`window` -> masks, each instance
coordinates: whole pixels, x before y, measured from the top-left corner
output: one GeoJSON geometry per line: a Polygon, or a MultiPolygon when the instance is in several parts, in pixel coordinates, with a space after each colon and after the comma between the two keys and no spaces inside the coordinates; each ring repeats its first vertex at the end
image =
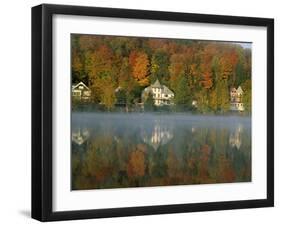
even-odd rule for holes
{"type": "Polygon", "coordinates": [[[81,95],[81,91],[77,90],[75,90],[71,93],[73,93],[73,96],[80,96],[81,95]]]}

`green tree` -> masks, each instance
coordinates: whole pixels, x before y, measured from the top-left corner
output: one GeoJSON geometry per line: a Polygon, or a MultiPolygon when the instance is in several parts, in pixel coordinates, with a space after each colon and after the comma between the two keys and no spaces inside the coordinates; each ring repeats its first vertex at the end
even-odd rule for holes
{"type": "Polygon", "coordinates": [[[84,69],[84,55],[82,49],[81,51],[79,40],[80,40],[79,36],[75,35],[71,35],[71,66],[72,72],[71,70],[72,76],[72,83],[77,83],[81,81],[85,83],[86,84],[88,84],[88,76],[84,69]]]}
{"type": "Polygon", "coordinates": [[[120,70],[119,77],[119,86],[124,94],[124,99],[125,99],[124,103],[126,104],[126,111],[128,112],[131,107],[133,106],[134,102],[139,102],[140,100],[139,101],[141,94],[142,88],[140,87],[138,83],[132,76],[132,70],[131,66],[127,57],[123,58],[120,70]]]}
{"type": "Polygon", "coordinates": [[[185,58],[183,54],[172,54],[171,57],[170,64],[168,68],[170,76],[170,81],[169,79],[170,87],[174,90],[176,90],[177,85],[179,77],[185,74],[186,71],[185,58]]]}
{"type": "Polygon", "coordinates": [[[242,97],[242,101],[244,104],[245,110],[250,113],[252,109],[251,104],[252,106],[252,100],[251,102],[252,97],[251,95],[252,91],[251,86],[251,80],[250,79],[246,80],[242,85],[241,83],[241,86],[244,92],[242,97]]]}
{"type": "Polygon", "coordinates": [[[159,50],[161,51],[156,51],[153,55],[151,61],[151,73],[150,80],[153,81],[157,79],[158,78],[163,83],[167,83],[169,80],[169,68],[168,70],[169,64],[169,57],[167,53],[163,51],[159,50]]]}
{"type": "Polygon", "coordinates": [[[106,76],[108,77],[103,77],[96,80],[95,85],[97,85],[99,87],[101,95],[100,96],[100,101],[106,108],[109,111],[113,109],[115,104],[117,100],[115,94],[115,86],[110,76],[106,76]]]}
{"type": "Polygon", "coordinates": [[[217,89],[213,89],[210,91],[209,100],[210,98],[209,105],[210,109],[215,112],[217,112],[218,108],[218,100],[217,93],[217,89]]]}
{"type": "Polygon", "coordinates": [[[212,91],[210,96],[211,96],[212,101],[210,101],[211,105],[210,107],[215,111],[225,112],[229,110],[229,99],[230,99],[227,79],[224,75],[221,64],[218,57],[214,57],[212,64],[212,70],[213,76],[215,80],[215,87],[212,91]],[[214,93],[212,93],[212,92],[216,92],[214,93]]]}
{"type": "MultiPolygon", "coordinates": [[[[113,96],[114,89],[116,76],[114,76],[113,68],[113,64],[114,56],[110,48],[106,45],[101,45],[96,51],[90,52],[90,51],[86,53],[86,70],[89,75],[89,83],[92,90],[93,100],[95,103],[104,102],[105,100],[104,98],[110,99],[109,96],[113,96]],[[105,94],[108,96],[104,96],[106,90],[111,93],[105,94]]],[[[110,105],[108,101],[109,106],[110,105]]]]}
{"type": "Polygon", "coordinates": [[[200,88],[202,89],[198,89],[195,94],[195,97],[198,103],[198,108],[197,108],[199,112],[204,113],[206,113],[208,110],[209,101],[208,96],[207,90],[204,88],[200,88]]]}
{"type": "Polygon", "coordinates": [[[229,109],[230,105],[229,101],[230,103],[229,91],[227,81],[226,79],[222,79],[217,82],[217,96],[218,110],[220,110],[222,112],[227,112],[229,109]]]}
{"type": "Polygon", "coordinates": [[[144,107],[145,111],[153,111],[155,108],[153,96],[151,92],[149,92],[147,97],[146,98],[144,102],[144,107]]]}
{"type": "Polygon", "coordinates": [[[188,107],[190,107],[191,100],[190,97],[190,91],[188,85],[188,81],[186,77],[187,76],[181,75],[183,76],[179,77],[175,92],[175,102],[178,108],[181,109],[185,109],[188,107]]]}

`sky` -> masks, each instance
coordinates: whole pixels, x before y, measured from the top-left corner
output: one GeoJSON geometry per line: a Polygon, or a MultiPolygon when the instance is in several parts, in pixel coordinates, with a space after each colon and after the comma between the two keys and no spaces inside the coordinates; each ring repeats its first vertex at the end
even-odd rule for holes
{"type": "Polygon", "coordinates": [[[236,43],[242,46],[244,48],[252,48],[252,43],[236,43]]]}

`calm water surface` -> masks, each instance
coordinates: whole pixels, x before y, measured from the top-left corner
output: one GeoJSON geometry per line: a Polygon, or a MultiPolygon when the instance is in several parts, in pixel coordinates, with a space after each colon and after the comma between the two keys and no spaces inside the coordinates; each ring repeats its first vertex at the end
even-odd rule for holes
{"type": "Polygon", "coordinates": [[[165,115],[161,114],[145,114],[85,113],[72,113],[72,190],[82,189],[115,188],[152,186],[220,183],[241,182],[251,182],[251,118],[235,116],[195,116],[180,114],[165,115]]]}

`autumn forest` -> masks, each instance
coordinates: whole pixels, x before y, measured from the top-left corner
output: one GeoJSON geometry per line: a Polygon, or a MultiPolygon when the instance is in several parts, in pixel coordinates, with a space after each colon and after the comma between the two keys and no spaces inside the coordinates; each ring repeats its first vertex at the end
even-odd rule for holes
{"type": "Polygon", "coordinates": [[[175,94],[173,100],[173,110],[190,110],[202,113],[212,112],[215,113],[224,113],[229,111],[230,101],[230,97],[229,93],[231,88],[241,86],[244,92],[243,97],[243,102],[245,107],[245,111],[249,113],[251,110],[251,48],[244,48],[241,44],[233,42],[223,42],[192,40],[128,37],[71,34],[72,78],[72,84],[82,82],[88,86],[92,92],[91,99],[87,104],[94,106],[103,105],[105,110],[113,112],[120,103],[124,104],[127,109],[136,109],[136,106],[143,101],[141,97],[143,89],[159,79],[160,83],[166,86],[175,94]],[[196,108],[191,104],[196,100],[196,108]]]}

